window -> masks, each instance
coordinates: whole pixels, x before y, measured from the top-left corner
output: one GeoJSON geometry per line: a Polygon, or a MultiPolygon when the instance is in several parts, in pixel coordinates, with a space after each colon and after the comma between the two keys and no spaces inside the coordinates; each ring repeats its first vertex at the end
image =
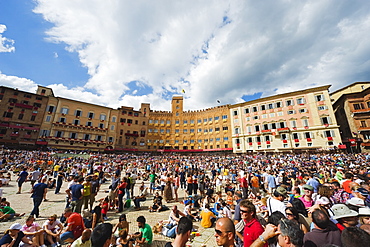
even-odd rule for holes
{"type": "Polygon", "coordinates": [[[112,138],[114,137],[108,137],[108,142],[111,142],[112,143],[114,139],[112,138]]]}
{"type": "Polygon", "coordinates": [[[187,120],[183,120],[183,124],[187,124],[189,122],[187,120]]]}
{"type": "Polygon", "coordinates": [[[315,100],[318,101],[324,101],[324,95],[322,94],[318,95],[315,95],[315,100]]]}
{"type": "Polygon", "coordinates": [[[194,133],[195,130],[194,129],[190,129],[190,133],[194,133]]]}
{"type": "Polygon", "coordinates": [[[94,117],[94,113],[93,112],[89,112],[88,114],[88,118],[93,119],[94,117]]]}
{"type": "Polygon", "coordinates": [[[82,111],[80,110],[76,110],[75,112],[75,116],[78,117],[82,116],[82,111]]]}
{"type": "Polygon", "coordinates": [[[216,121],[220,119],[219,118],[221,117],[218,116],[214,117],[215,122],[216,121]]]}
{"type": "Polygon", "coordinates": [[[244,111],[245,115],[246,114],[250,113],[250,109],[249,108],[245,108],[244,111]]]}
{"type": "Polygon", "coordinates": [[[275,117],[275,113],[271,113],[269,114],[270,118],[274,118],[275,117]]]}
{"type": "Polygon", "coordinates": [[[64,114],[68,114],[69,110],[68,108],[61,108],[61,113],[64,114]]]}
{"type": "Polygon", "coordinates": [[[222,118],[223,119],[227,119],[229,117],[227,115],[223,115],[222,118]]]}
{"type": "Polygon", "coordinates": [[[51,120],[51,116],[46,116],[45,122],[50,122],[51,120]]]}
{"type": "MultiPolygon", "coordinates": [[[[236,116],[238,115],[238,111],[233,111],[233,115],[236,116]]],[[[206,121],[205,120],[205,122],[206,122],[206,121]]]]}
{"type": "Polygon", "coordinates": [[[76,133],[70,133],[70,138],[73,139],[77,139],[78,134],[76,133]]]}
{"type": "Polygon", "coordinates": [[[208,120],[211,122],[213,119],[211,116],[208,120]]]}
{"type": "Polygon", "coordinates": [[[105,121],[106,119],[106,115],[104,114],[100,114],[100,118],[98,118],[102,121],[105,121]]]}
{"type": "Polygon", "coordinates": [[[175,120],[175,124],[179,124],[179,120],[175,120]]]}
{"type": "Polygon", "coordinates": [[[291,122],[290,120],[290,124],[292,128],[296,128],[297,126],[296,120],[292,120],[291,122]]]}
{"type": "Polygon", "coordinates": [[[63,131],[56,131],[55,133],[55,137],[56,137],[60,138],[64,136],[64,135],[63,131]]]}
{"type": "Polygon", "coordinates": [[[115,127],[114,125],[111,125],[110,128],[112,131],[116,128],[115,127]]]}
{"type": "Polygon", "coordinates": [[[257,132],[260,131],[260,126],[258,125],[253,126],[255,127],[255,131],[257,132]]]}
{"type": "Polygon", "coordinates": [[[307,109],[305,108],[301,108],[303,109],[299,109],[299,113],[306,113],[307,111],[307,109]]]}
{"type": "Polygon", "coordinates": [[[225,126],[224,125],[223,130],[228,130],[228,128],[229,127],[225,126]]]}
{"type": "Polygon", "coordinates": [[[170,125],[172,123],[170,122],[172,121],[168,120],[167,119],[166,124],[170,125]]]}
{"type": "Polygon", "coordinates": [[[278,124],[280,129],[281,128],[285,128],[286,127],[286,123],[284,122],[280,122],[278,124]]]}
{"type": "Polygon", "coordinates": [[[304,119],[303,118],[302,123],[304,127],[308,127],[309,125],[308,119],[304,119]]]}
{"type": "Polygon", "coordinates": [[[297,100],[297,104],[301,105],[305,104],[305,99],[303,98],[298,98],[297,100]]]}
{"type": "Polygon", "coordinates": [[[286,101],[286,106],[290,106],[294,105],[294,101],[291,99],[287,100],[286,101]]]}
{"type": "Polygon", "coordinates": [[[331,117],[322,117],[321,119],[321,123],[324,125],[329,125],[331,123],[330,118],[331,117]]]}
{"type": "Polygon", "coordinates": [[[273,103],[270,103],[267,105],[268,109],[273,109],[274,107],[273,103]]]}
{"type": "Polygon", "coordinates": [[[201,123],[202,121],[203,120],[199,119],[198,118],[197,123],[201,123]]]}
{"type": "Polygon", "coordinates": [[[49,136],[50,132],[50,130],[41,130],[41,134],[39,135],[44,136],[49,136]]]}
{"type": "Polygon", "coordinates": [[[364,105],[361,103],[357,104],[353,104],[353,108],[356,110],[364,109],[364,105]]]}
{"type": "Polygon", "coordinates": [[[24,115],[25,114],[21,113],[18,115],[18,119],[21,120],[23,119],[24,115]]]}
{"type": "Polygon", "coordinates": [[[361,121],[361,127],[367,127],[366,121],[361,121]]]}
{"type": "Polygon", "coordinates": [[[318,110],[320,111],[321,110],[326,110],[327,108],[327,106],[318,106],[318,110]]]}
{"type": "Polygon", "coordinates": [[[114,116],[113,115],[112,120],[113,123],[116,122],[116,117],[114,116]]]}
{"type": "Polygon", "coordinates": [[[282,102],[276,102],[275,104],[276,108],[281,108],[282,106],[282,102]]]}
{"type": "Polygon", "coordinates": [[[62,117],[59,119],[59,122],[64,123],[66,123],[66,118],[62,117]]]}
{"type": "Polygon", "coordinates": [[[213,128],[211,128],[210,127],[209,132],[213,132],[213,128]]]}
{"type": "Polygon", "coordinates": [[[190,120],[190,124],[194,124],[194,120],[190,120]]]}
{"type": "Polygon", "coordinates": [[[263,124],[263,130],[268,130],[269,129],[269,125],[267,124],[263,124]]]}
{"type": "Polygon", "coordinates": [[[220,131],[220,129],[221,128],[217,127],[216,126],[215,131],[220,131]]]}
{"type": "Polygon", "coordinates": [[[281,134],[281,140],[287,140],[287,134],[281,134]]]}
{"type": "Polygon", "coordinates": [[[327,137],[335,137],[334,131],[330,130],[326,130],[328,131],[324,131],[324,136],[327,137]]]}
{"type": "Polygon", "coordinates": [[[256,120],[260,117],[257,115],[252,117],[254,118],[252,119],[256,120]]]}
{"type": "Polygon", "coordinates": [[[276,129],[276,123],[271,123],[271,129],[276,129]]]}
{"type": "Polygon", "coordinates": [[[198,143],[201,143],[203,141],[200,139],[198,139],[198,143]]]}
{"type": "Polygon", "coordinates": [[[257,112],[258,110],[257,106],[253,106],[252,108],[252,112],[257,112]]]}
{"type": "Polygon", "coordinates": [[[187,129],[183,129],[183,133],[188,133],[188,130],[187,129]]]}
{"type": "Polygon", "coordinates": [[[277,116],[283,116],[283,112],[281,111],[279,112],[277,112],[277,116]]]}
{"type": "Polygon", "coordinates": [[[312,138],[311,132],[304,132],[304,135],[305,139],[312,138]]]}
{"type": "Polygon", "coordinates": [[[103,128],[102,129],[104,128],[104,123],[99,123],[99,128],[103,128]]]}
{"type": "Polygon", "coordinates": [[[31,115],[30,121],[35,121],[36,117],[34,114],[32,117],[31,115]]]}
{"type": "Polygon", "coordinates": [[[203,131],[202,130],[201,128],[198,128],[198,133],[203,131]]]}
{"type": "Polygon", "coordinates": [[[266,110],[266,105],[261,105],[260,107],[261,111],[266,110]]]}
{"type": "Polygon", "coordinates": [[[48,110],[47,111],[51,113],[53,113],[55,109],[55,107],[53,106],[48,106],[48,110]]]}
{"type": "Polygon", "coordinates": [[[86,126],[92,126],[92,122],[88,121],[86,124],[86,126]]]}
{"type": "Polygon", "coordinates": [[[218,136],[215,140],[217,141],[215,142],[219,142],[221,140],[218,136]]]}
{"type": "Polygon", "coordinates": [[[293,138],[294,139],[301,139],[299,137],[299,133],[294,133],[292,134],[293,138]]]}
{"type": "Polygon", "coordinates": [[[256,142],[261,142],[261,137],[259,136],[256,137],[256,142]]]}
{"type": "Polygon", "coordinates": [[[179,129],[175,129],[175,133],[178,134],[179,133],[179,129]]]}
{"type": "Polygon", "coordinates": [[[161,134],[165,133],[165,130],[164,129],[160,129],[160,133],[163,133],[161,134]]]}
{"type": "Polygon", "coordinates": [[[223,137],[223,141],[228,141],[229,140],[228,137],[223,137]]]}
{"type": "Polygon", "coordinates": [[[235,128],[234,130],[234,134],[239,134],[239,128],[235,128]]]}

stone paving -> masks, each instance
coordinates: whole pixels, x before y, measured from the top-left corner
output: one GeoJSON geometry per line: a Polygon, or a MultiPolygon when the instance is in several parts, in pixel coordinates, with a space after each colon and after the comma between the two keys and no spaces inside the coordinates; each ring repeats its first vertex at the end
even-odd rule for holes
{"type": "MultiPolygon", "coordinates": [[[[21,194],[16,194],[17,188],[16,176],[13,176],[9,186],[4,186],[0,188],[3,190],[3,196],[11,203],[11,207],[18,213],[25,213],[24,217],[18,217],[8,222],[0,222],[0,231],[1,235],[12,224],[17,222],[23,225],[27,217],[32,210],[33,206],[32,200],[30,197],[31,186],[29,182],[24,183],[23,185],[21,194]]],[[[65,207],[65,201],[66,195],[65,191],[68,183],[64,181],[60,194],[56,195],[53,190],[48,191],[47,196],[48,201],[42,203],[40,207],[40,217],[35,220],[40,226],[46,221],[48,217],[54,214],[61,215],[65,207]]],[[[135,211],[132,207],[122,213],[126,213],[127,219],[130,224],[130,234],[138,231],[136,220],[137,217],[141,215],[145,216],[148,224],[152,226],[162,220],[167,220],[169,216],[169,211],[149,213],[147,208],[152,204],[151,196],[146,201],[141,203],[143,209],[139,211],[135,211]]],[[[192,242],[188,241],[188,246],[217,246],[214,236],[214,228],[205,229],[200,226],[199,222],[194,222],[194,227],[200,232],[200,236],[195,236],[192,242]]],[[[159,234],[154,234],[154,240],[152,246],[164,246],[165,243],[171,241],[171,239],[159,234]]],[[[110,183],[109,181],[101,186],[100,190],[96,198],[98,199],[107,196],[108,187],[110,183]]],[[[118,222],[118,218],[120,214],[113,211],[108,211],[108,221],[114,225],[118,222]]],[[[179,203],[169,203],[165,205],[170,208],[174,205],[178,205],[179,209],[183,211],[184,205],[179,203]]],[[[184,191],[179,188],[179,199],[182,199],[184,195],[184,191]]],[[[148,181],[145,185],[149,186],[148,181]]],[[[136,186],[139,184],[139,180],[136,186]]]]}

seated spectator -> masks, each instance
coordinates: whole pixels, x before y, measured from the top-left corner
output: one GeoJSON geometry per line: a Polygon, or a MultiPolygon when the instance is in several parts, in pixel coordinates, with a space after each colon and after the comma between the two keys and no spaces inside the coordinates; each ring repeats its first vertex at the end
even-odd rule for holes
{"type": "Polygon", "coordinates": [[[314,227],[311,232],[306,233],[304,237],[304,246],[307,247],[323,246],[329,244],[335,244],[341,247],[340,234],[341,236],[339,229],[335,225],[335,224],[331,222],[328,215],[322,210],[317,209],[312,212],[312,220],[314,224],[314,227]]]}
{"type": "Polygon", "coordinates": [[[146,220],[144,216],[140,216],[137,218],[137,222],[139,229],[139,233],[134,234],[134,236],[136,239],[136,244],[139,245],[149,245],[151,244],[153,239],[153,235],[152,230],[149,224],[146,223],[146,220]]]}
{"type": "Polygon", "coordinates": [[[0,221],[7,221],[19,216],[20,217],[24,215],[26,213],[18,214],[14,211],[14,209],[9,206],[1,206],[0,209],[0,221]]]}
{"type": "Polygon", "coordinates": [[[98,224],[103,223],[104,223],[103,215],[102,214],[102,210],[100,206],[98,205],[96,206],[95,206],[92,212],[92,227],[91,225],[92,231],[98,224]]]}
{"type": "Polygon", "coordinates": [[[169,224],[176,225],[177,225],[181,217],[185,217],[186,215],[180,211],[176,205],[175,204],[170,212],[169,219],[169,224]]]}
{"type": "Polygon", "coordinates": [[[146,201],[146,198],[148,194],[147,189],[148,188],[143,185],[145,184],[142,184],[139,188],[140,191],[138,196],[135,197],[133,201],[134,201],[135,209],[135,210],[139,210],[141,209],[140,204],[140,202],[145,201],[146,201]]]}
{"type": "Polygon", "coordinates": [[[201,222],[201,226],[205,228],[210,228],[213,224],[215,222],[216,218],[215,214],[211,211],[209,205],[207,204],[203,210],[202,210],[200,214],[201,222]]]}
{"type": "Polygon", "coordinates": [[[66,208],[64,214],[67,220],[67,227],[63,232],[60,237],[61,241],[64,243],[71,243],[82,235],[82,233],[85,228],[82,216],[78,213],[76,212],[72,212],[72,208],[66,208]]]}
{"type": "Polygon", "coordinates": [[[159,192],[156,192],[154,197],[153,200],[153,205],[149,207],[149,212],[157,212],[161,211],[162,207],[162,203],[163,197],[159,195],[159,192]]]}
{"type": "MultiPolygon", "coordinates": [[[[192,212],[192,203],[190,202],[188,202],[185,204],[184,211],[185,216],[192,220],[197,220],[200,218],[196,215],[198,214],[197,212],[193,213],[192,212]]],[[[209,204],[208,207],[209,209],[209,204]]]]}
{"type": "Polygon", "coordinates": [[[85,229],[80,237],[73,242],[71,246],[72,247],[91,247],[91,237],[92,231],[89,229],[85,229]]]}
{"type": "Polygon", "coordinates": [[[61,234],[63,230],[63,226],[61,222],[57,219],[57,215],[55,214],[51,216],[48,219],[42,226],[45,234],[45,237],[47,241],[51,246],[52,247],[54,247],[59,243],[60,239],[60,234],[61,234]]]}
{"type": "Polygon", "coordinates": [[[119,232],[122,230],[126,229],[127,232],[129,232],[129,222],[128,224],[126,216],[125,214],[121,214],[119,218],[119,219],[118,223],[114,226],[113,233],[114,234],[116,235],[114,236],[118,236],[119,232]],[[115,232],[118,231],[117,233],[115,232]]]}
{"type": "Polygon", "coordinates": [[[116,242],[116,246],[119,247],[132,247],[135,242],[128,234],[127,229],[122,229],[124,230],[119,231],[119,237],[116,242]]]}
{"type": "Polygon", "coordinates": [[[35,242],[34,244],[30,239],[28,239],[22,231],[19,231],[22,229],[22,225],[18,223],[15,223],[11,225],[9,229],[4,232],[4,236],[0,239],[0,246],[6,246],[17,247],[21,246],[21,242],[26,244],[36,246],[35,242]]]}
{"type": "Polygon", "coordinates": [[[358,223],[358,214],[355,210],[351,210],[344,204],[336,204],[330,209],[332,210],[334,214],[333,219],[334,219],[338,221],[337,226],[341,232],[346,228],[352,226],[356,226],[358,223]]]}
{"type": "Polygon", "coordinates": [[[370,240],[370,235],[365,231],[359,228],[353,226],[351,227],[347,227],[347,228],[343,230],[341,237],[342,245],[342,247],[358,247],[369,246],[370,240]]]}
{"type": "Polygon", "coordinates": [[[46,247],[44,244],[44,230],[38,225],[39,224],[34,222],[35,218],[33,216],[29,216],[26,220],[26,222],[23,226],[21,230],[25,235],[28,238],[37,246],[46,247]]]}

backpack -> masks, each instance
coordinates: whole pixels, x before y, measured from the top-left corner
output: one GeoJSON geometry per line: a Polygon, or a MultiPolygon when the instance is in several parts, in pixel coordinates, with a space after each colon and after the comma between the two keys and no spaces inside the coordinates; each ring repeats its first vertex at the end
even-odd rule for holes
{"type": "Polygon", "coordinates": [[[131,199],[128,199],[125,201],[124,208],[130,208],[131,206],[131,199]]]}

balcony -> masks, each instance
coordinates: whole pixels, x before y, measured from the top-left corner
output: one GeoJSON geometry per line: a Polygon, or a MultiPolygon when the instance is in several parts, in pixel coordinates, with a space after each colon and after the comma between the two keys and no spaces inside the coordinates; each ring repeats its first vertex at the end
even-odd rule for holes
{"type": "Polygon", "coordinates": [[[19,133],[12,133],[11,132],[10,137],[18,137],[19,135],[19,133]]]}
{"type": "Polygon", "coordinates": [[[34,106],[30,105],[19,103],[15,103],[16,108],[17,107],[29,109],[32,109],[33,107],[34,106]]]}
{"type": "Polygon", "coordinates": [[[125,136],[135,137],[139,137],[139,134],[129,133],[125,133],[125,136]]]}
{"type": "Polygon", "coordinates": [[[290,131],[289,127],[284,127],[286,128],[278,128],[277,131],[282,132],[289,132],[290,131]]]}
{"type": "Polygon", "coordinates": [[[367,108],[363,109],[355,109],[351,111],[353,114],[370,113],[368,112],[370,112],[370,108],[367,108]]]}

